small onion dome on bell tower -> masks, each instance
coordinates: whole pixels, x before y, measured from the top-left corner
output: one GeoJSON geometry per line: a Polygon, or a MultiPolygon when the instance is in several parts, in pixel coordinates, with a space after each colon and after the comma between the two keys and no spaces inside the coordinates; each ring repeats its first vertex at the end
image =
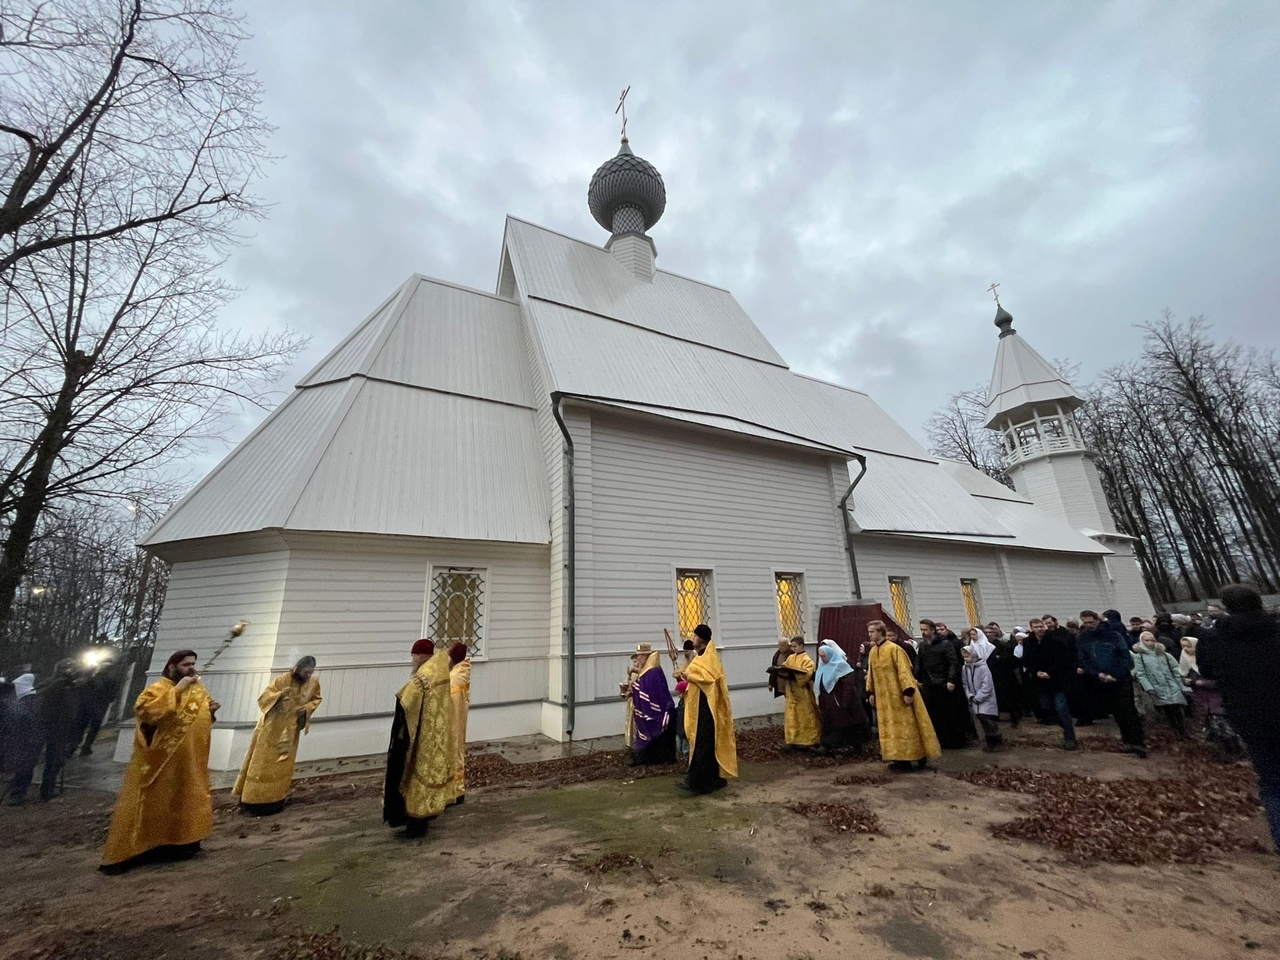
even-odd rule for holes
{"type": "Polygon", "coordinates": [[[1013,316],[1002,306],[997,303],[997,310],[994,322],[1000,332],[998,337],[1002,339],[1009,336],[1013,335],[1017,332],[1013,327],[1013,316]]]}
{"type": "Polygon", "coordinates": [[[632,233],[643,234],[659,221],[664,211],[666,200],[665,186],[661,175],[651,163],[635,155],[630,148],[628,139],[624,135],[618,153],[599,167],[592,177],[588,191],[588,205],[593,218],[613,236],[632,233]]]}

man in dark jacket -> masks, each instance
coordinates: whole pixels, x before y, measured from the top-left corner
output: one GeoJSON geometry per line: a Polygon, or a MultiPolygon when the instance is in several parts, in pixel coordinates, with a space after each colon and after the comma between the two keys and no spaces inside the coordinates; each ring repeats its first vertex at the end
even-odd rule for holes
{"type": "Polygon", "coordinates": [[[1226,612],[1197,644],[1197,661],[1202,676],[1215,681],[1222,696],[1229,721],[1247,747],[1254,766],[1273,841],[1280,853],[1280,714],[1275,705],[1276,692],[1280,687],[1280,624],[1275,616],[1266,612],[1258,591],[1246,586],[1232,585],[1223,588],[1221,596],[1226,612]]]}
{"type": "Polygon", "coordinates": [[[967,745],[969,723],[967,706],[961,686],[961,668],[955,646],[947,639],[937,633],[935,622],[923,619],[920,623],[922,638],[918,652],[916,674],[928,713],[941,746],[947,749],[961,748],[967,745]]]}
{"type": "Polygon", "coordinates": [[[43,750],[44,760],[39,797],[47,802],[57,794],[61,771],[65,761],[77,711],[76,671],[73,661],[65,660],[58,663],[50,680],[38,687],[28,709],[32,712],[30,735],[24,745],[9,791],[9,803],[21,804],[24,800],[43,750]]]}
{"type": "Polygon", "coordinates": [[[1022,665],[1015,640],[1002,635],[998,624],[990,623],[984,629],[984,633],[995,649],[987,661],[995,685],[998,709],[1009,712],[1012,726],[1016,728],[1022,716],[1022,696],[1020,675],[1022,665]]]}
{"type": "Polygon", "coordinates": [[[1116,720],[1126,751],[1145,758],[1147,754],[1142,722],[1135,705],[1132,675],[1134,665],[1126,632],[1102,621],[1096,612],[1087,609],[1080,614],[1081,628],[1076,640],[1080,665],[1086,675],[1097,681],[1097,691],[1103,704],[1116,720]]]}
{"type": "Polygon", "coordinates": [[[1077,667],[1077,655],[1074,638],[1060,626],[1050,630],[1043,619],[1035,618],[1030,621],[1033,642],[1026,644],[1024,668],[1035,688],[1043,714],[1056,718],[1063,731],[1064,749],[1077,750],[1077,744],[1072,716],[1068,704],[1066,692],[1074,678],[1077,667]]]}

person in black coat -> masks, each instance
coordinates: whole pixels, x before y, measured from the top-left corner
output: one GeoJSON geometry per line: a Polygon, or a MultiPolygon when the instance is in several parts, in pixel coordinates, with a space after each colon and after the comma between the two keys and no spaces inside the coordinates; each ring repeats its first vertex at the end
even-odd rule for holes
{"type": "Polygon", "coordinates": [[[922,635],[915,672],[929,716],[942,747],[946,749],[964,748],[967,744],[969,732],[972,726],[961,684],[961,664],[954,645],[946,638],[937,634],[933,621],[923,619],[920,624],[922,635]]]}
{"type": "Polygon", "coordinates": [[[1003,638],[997,625],[988,625],[983,632],[995,649],[987,660],[994,682],[999,710],[1009,712],[1012,726],[1017,727],[1023,712],[1022,692],[1020,688],[1021,659],[1017,654],[1017,645],[1013,638],[1003,638]]]}
{"type": "Polygon", "coordinates": [[[1226,612],[1197,644],[1196,655],[1201,675],[1217,684],[1230,723],[1247,748],[1259,782],[1259,790],[1276,850],[1280,853],[1280,710],[1276,710],[1276,696],[1280,686],[1280,620],[1264,609],[1260,594],[1250,586],[1232,585],[1222,588],[1222,599],[1226,612]]]}
{"type": "Polygon", "coordinates": [[[1044,714],[1053,718],[1063,730],[1064,749],[1075,750],[1077,745],[1072,714],[1068,704],[1067,691],[1076,679],[1078,657],[1074,639],[1065,629],[1055,626],[1051,631],[1044,619],[1037,618],[1030,621],[1032,635],[1028,640],[1024,657],[1024,671],[1035,689],[1044,714]]]}

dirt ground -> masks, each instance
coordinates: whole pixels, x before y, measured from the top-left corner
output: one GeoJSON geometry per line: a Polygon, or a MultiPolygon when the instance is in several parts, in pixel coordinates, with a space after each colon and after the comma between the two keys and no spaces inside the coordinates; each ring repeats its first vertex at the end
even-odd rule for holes
{"type": "Polygon", "coordinates": [[[1273,855],[1260,852],[1266,826],[1246,793],[1239,813],[1242,770],[1191,762],[1167,750],[1144,761],[1110,751],[1107,726],[1098,726],[1078,754],[1054,750],[1046,730],[1025,731],[1007,753],[948,752],[935,771],[890,775],[879,762],[818,763],[781,755],[778,731],[760,732],[737,783],[713,798],[684,798],[667,770],[635,778],[612,757],[588,775],[551,764],[515,771],[483,757],[466,802],[437,819],[425,840],[407,841],[381,825],[376,775],[301,782],[290,807],[272,819],[241,816],[225,794],[215,795],[216,828],[198,859],[106,877],[95,869],[111,806],[109,795],[78,790],[47,804],[0,810],[5,869],[0,874],[0,957],[28,960],[162,960],[400,960],[404,957],[529,960],[649,956],[715,960],[803,960],[807,958],[1011,958],[1105,960],[1280,957],[1280,878],[1273,855]],[[1120,799],[1078,812],[1080,830],[1104,837],[1092,860],[1058,848],[993,837],[992,830],[1055,807],[1052,785],[1060,780],[1090,790],[1118,788],[1120,799]],[[1215,817],[1210,848],[1178,857],[1199,862],[1129,865],[1104,862],[1120,849],[1137,849],[1150,826],[1144,784],[1158,803],[1196,795],[1203,811],[1169,813],[1190,823],[1215,817]],[[965,781],[955,775],[1025,781],[1035,771],[1052,788],[1026,794],[965,781]]]}

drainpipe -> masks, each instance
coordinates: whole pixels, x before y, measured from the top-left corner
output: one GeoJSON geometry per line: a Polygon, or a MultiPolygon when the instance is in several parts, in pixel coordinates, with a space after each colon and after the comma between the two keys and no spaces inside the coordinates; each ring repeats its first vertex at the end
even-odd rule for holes
{"type": "Polygon", "coordinates": [[[575,630],[576,566],[574,444],[562,415],[560,406],[565,394],[557,391],[551,393],[552,412],[564,439],[564,457],[567,483],[566,487],[565,518],[566,527],[564,539],[566,554],[565,568],[567,577],[566,600],[566,635],[568,662],[568,671],[566,693],[568,716],[566,733],[571,741],[574,730],[576,709],[576,634],[575,630]]]}
{"type": "Polygon", "coordinates": [[[849,501],[856,487],[866,474],[867,468],[865,456],[855,453],[850,454],[860,464],[860,470],[839,502],[839,506],[844,530],[849,563],[852,579],[854,599],[862,600],[862,594],[854,549],[853,534],[848,506],[849,501]]]}

